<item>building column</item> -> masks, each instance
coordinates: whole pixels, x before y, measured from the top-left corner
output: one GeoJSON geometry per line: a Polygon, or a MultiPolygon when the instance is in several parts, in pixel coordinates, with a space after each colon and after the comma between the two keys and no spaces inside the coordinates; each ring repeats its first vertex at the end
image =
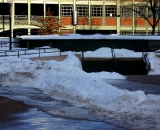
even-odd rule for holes
{"type": "MultiPolygon", "coordinates": [[[[149,25],[148,21],[145,20],[146,24],[146,35],[148,35],[148,25],[149,25]]],[[[148,8],[146,8],[146,15],[148,19],[148,8]]]]}
{"type": "MultiPolygon", "coordinates": [[[[58,0],[58,19],[61,21],[59,22],[63,22],[61,20],[61,2],[62,1],[58,0]]],[[[61,36],[61,29],[59,29],[59,33],[61,36]]]]}
{"type": "Polygon", "coordinates": [[[132,0],[132,35],[134,35],[135,31],[135,18],[134,5],[134,0],[132,0]]]}
{"type": "Polygon", "coordinates": [[[102,25],[105,26],[106,26],[106,21],[105,23],[106,19],[105,8],[105,0],[103,0],[103,7],[102,18],[103,16],[102,21],[102,25]]]}
{"type": "Polygon", "coordinates": [[[90,0],[88,0],[88,26],[91,27],[91,4],[90,0]]]}
{"type": "MultiPolygon", "coordinates": [[[[76,0],[73,0],[73,14],[74,14],[76,10],[76,0]]],[[[76,25],[73,24],[73,33],[76,34],[76,25]]],[[[74,20],[74,15],[72,16],[73,22],[74,20]]]]}
{"type": "Polygon", "coordinates": [[[121,22],[121,18],[120,20],[121,17],[120,10],[121,12],[120,3],[122,1],[118,0],[117,1],[117,34],[120,35],[120,30],[121,22]]]}
{"type": "MultiPolygon", "coordinates": [[[[28,25],[31,25],[31,20],[30,22],[31,18],[31,0],[28,0],[28,25]]],[[[31,30],[32,29],[28,28],[28,35],[31,35],[31,30]]]]}
{"type": "Polygon", "coordinates": [[[44,0],[43,3],[43,16],[45,19],[46,15],[46,0],[44,0]]]}
{"type": "Polygon", "coordinates": [[[12,1],[11,12],[11,38],[15,37],[14,36],[14,28],[13,30],[15,19],[15,0],[12,1]]]}

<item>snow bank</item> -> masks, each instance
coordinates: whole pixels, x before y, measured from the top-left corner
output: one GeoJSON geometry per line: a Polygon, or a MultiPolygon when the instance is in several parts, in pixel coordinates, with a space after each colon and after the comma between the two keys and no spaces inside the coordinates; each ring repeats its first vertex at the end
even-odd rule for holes
{"type": "Polygon", "coordinates": [[[151,52],[148,54],[149,63],[150,61],[151,68],[150,73],[149,71],[148,75],[160,75],[160,58],[157,57],[156,54],[157,53],[151,52]]]}
{"type": "Polygon", "coordinates": [[[116,121],[121,122],[126,122],[134,124],[138,127],[142,127],[141,120],[147,125],[148,123],[148,119],[153,120],[149,124],[153,125],[152,122],[156,123],[156,127],[160,129],[159,119],[160,113],[160,96],[150,95],[145,95],[143,91],[139,91],[131,92],[127,90],[122,90],[115,87],[111,85],[106,83],[105,79],[113,78],[116,79],[124,79],[125,77],[119,74],[115,73],[104,72],[96,73],[87,73],[82,70],[81,63],[77,57],[70,52],[67,59],[61,62],[53,61],[35,61],[16,59],[10,59],[0,60],[0,74],[3,81],[1,85],[4,86],[27,86],[31,87],[32,86],[43,90],[47,94],[56,98],[60,98],[71,101],[76,102],[89,104],[94,106],[92,112],[96,113],[102,116],[104,116],[112,123],[116,121]],[[113,120],[109,120],[111,118],[113,120]]]}
{"type": "MultiPolygon", "coordinates": [[[[100,48],[94,51],[88,51],[84,52],[84,57],[94,57],[98,58],[96,57],[101,58],[111,58],[112,56],[111,48],[105,47],[101,47],[103,48],[100,48]]],[[[123,48],[121,49],[114,49],[115,54],[118,59],[118,57],[121,58],[125,57],[130,58],[141,58],[142,56],[142,52],[137,52],[130,50],[128,50],[123,48]]]]}
{"type": "Polygon", "coordinates": [[[119,35],[115,34],[109,35],[96,34],[90,35],[72,34],[68,34],[68,35],[61,36],[55,35],[33,35],[29,36],[27,35],[19,36],[16,38],[29,39],[120,39],[118,40],[122,39],[139,40],[160,40],[160,37],[158,36],[131,36],[119,35]]]}

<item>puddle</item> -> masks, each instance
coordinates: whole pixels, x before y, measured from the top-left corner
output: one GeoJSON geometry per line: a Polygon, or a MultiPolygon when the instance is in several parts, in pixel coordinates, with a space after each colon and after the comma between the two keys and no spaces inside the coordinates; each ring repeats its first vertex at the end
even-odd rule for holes
{"type": "Polygon", "coordinates": [[[33,88],[25,87],[0,87],[0,96],[3,96],[8,97],[12,99],[24,101],[27,104],[32,106],[34,108],[29,108],[28,110],[21,113],[14,114],[11,118],[14,119],[7,122],[0,122],[0,129],[5,130],[21,129],[26,130],[30,129],[35,130],[92,130],[114,130],[112,129],[120,130],[124,130],[121,128],[108,123],[105,123],[103,118],[95,115],[91,115],[89,111],[90,109],[86,106],[77,107],[75,104],[69,102],[64,100],[57,100],[52,98],[45,94],[43,94],[41,90],[33,88]]]}

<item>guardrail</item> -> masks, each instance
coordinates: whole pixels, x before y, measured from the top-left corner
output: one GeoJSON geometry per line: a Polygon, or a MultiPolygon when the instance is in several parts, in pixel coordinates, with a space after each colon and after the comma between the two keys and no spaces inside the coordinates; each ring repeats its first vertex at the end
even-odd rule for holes
{"type": "MultiPolygon", "coordinates": [[[[57,50],[51,50],[55,48],[43,48],[45,47],[41,48],[29,49],[19,48],[19,49],[15,47],[12,47],[13,50],[0,50],[0,57],[15,56],[19,58],[21,56],[28,55],[32,55],[37,54],[39,58],[40,57],[41,57],[42,54],[53,53],[59,52],[58,53],[60,54],[58,55],[61,55],[61,51],[57,50]],[[51,51],[46,51],[49,50],[51,51]]],[[[0,42],[0,46],[1,48],[4,47],[8,47],[8,48],[10,47],[5,44],[9,42],[0,42]]],[[[11,42],[14,43],[19,43],[17,42],[11,42]]]]}
{"type": "Polygon", "coordinates": [[[111,46],[112,59],[113,59],[116,70],[117,68],[117,62],[118,64],[116,57],[113,46],[111,46]]]}
{"type": "Polygon", "coordinates": [[[142,46],[143,51],[142,52],[142,58],[145,64],[146,64],[146,68],[148,71],[148,73],[151,69],[151,66],[146,52],[144,47],[142,46]]]}
{"type": "Polygon", "coordinates": [[[83,45],[82,47],[81,58],[82,67],[84,70],[84,54],[83,45]]]}

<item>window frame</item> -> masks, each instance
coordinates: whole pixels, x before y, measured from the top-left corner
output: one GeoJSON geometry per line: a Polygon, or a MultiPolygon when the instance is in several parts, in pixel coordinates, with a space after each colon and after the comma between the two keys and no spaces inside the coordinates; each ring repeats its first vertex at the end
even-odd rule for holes
{"type": "Polygon", "coordinates": [[[95,5],[97,6],[94,5],[92,6],[91,7],[91,17],[102,17],[103,15],[103,7],[100,5],[95,5]],[[99,10],[98,11],[98,9],[99,9],[99,10]]]}
{"type": "Polygon", "coordinates": [[[72,16],[73,9],[73,5],[61,5],[61,15],[62,17],[66,16],[70,16],[68,17],[72,16]],[[68,9],[67,10],[67,8],[68,8],[68,9]]]}
{"type": "Polygon", "coordinates": [[[105,10],[105,16],[107,17],[117,17],[117,6],[115,5],[106,5],[105,10]],[[112,10],[111,11],[111,9],[112,9],[112,10]],[[112,16],[111,15],[112,13],[112,16]]]}

